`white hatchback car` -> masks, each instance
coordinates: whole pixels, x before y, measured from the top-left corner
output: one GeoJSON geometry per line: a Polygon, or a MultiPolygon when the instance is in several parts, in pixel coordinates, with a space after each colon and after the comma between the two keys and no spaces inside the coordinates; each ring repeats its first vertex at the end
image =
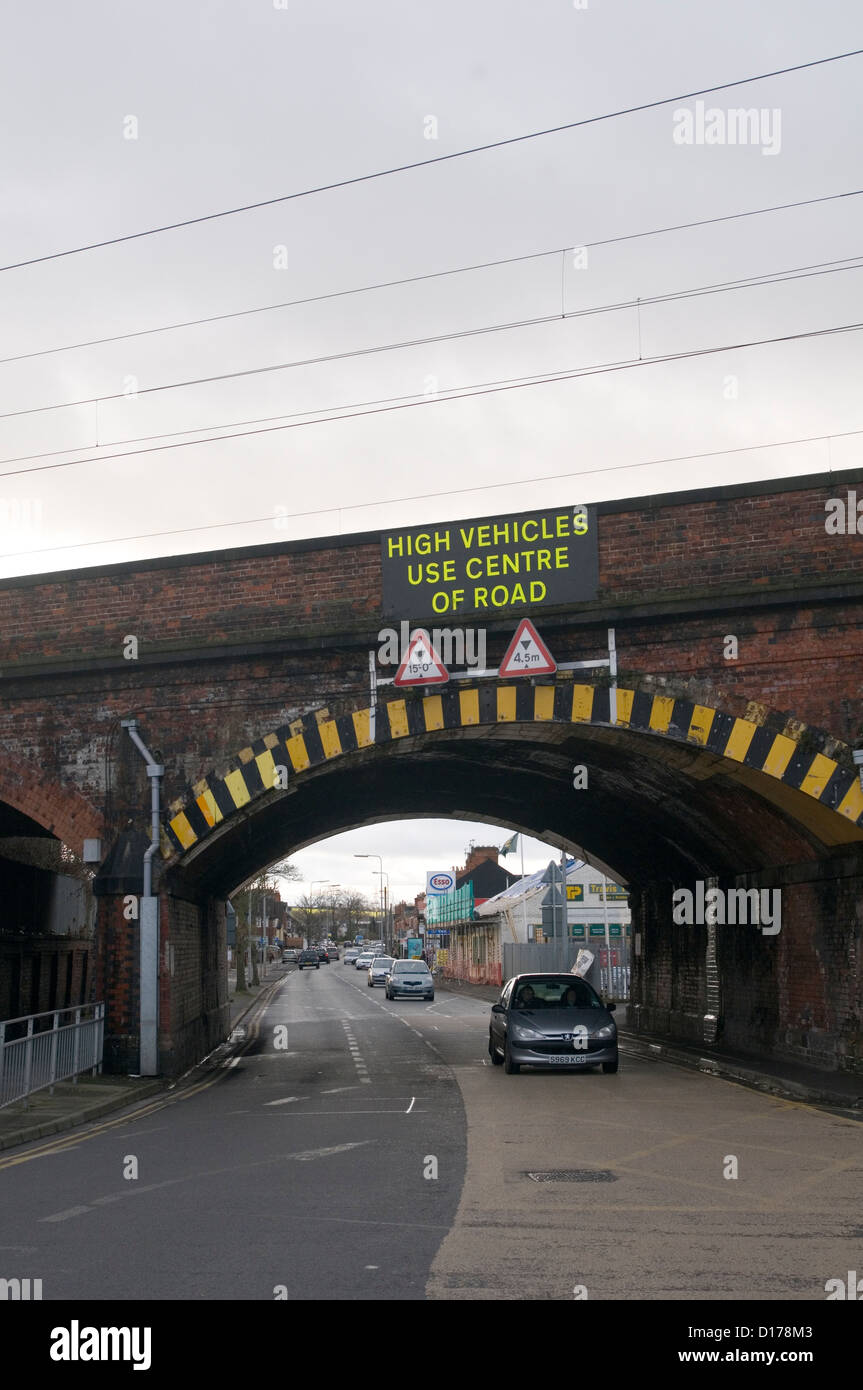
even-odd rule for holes
{"type": "Polygon", "coordinates": [[[386,981],[394,963],[393,957],[385,956],[376,956],[369,967],[368,974],[368,984],[370,988],[381,984],[386,985],[386,981]]]}

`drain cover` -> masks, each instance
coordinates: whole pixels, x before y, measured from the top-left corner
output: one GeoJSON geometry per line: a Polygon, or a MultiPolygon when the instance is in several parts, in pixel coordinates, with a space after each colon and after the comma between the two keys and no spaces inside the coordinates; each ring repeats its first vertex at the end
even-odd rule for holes
{"type": "Polygon", "coordinates": [[[609,1170],[579,1170],[550,1170],[525,1172],[525,1176],[538,1183],[549,1182],[609,1182],[617,1180],[616,1175],[609,1170]]]}

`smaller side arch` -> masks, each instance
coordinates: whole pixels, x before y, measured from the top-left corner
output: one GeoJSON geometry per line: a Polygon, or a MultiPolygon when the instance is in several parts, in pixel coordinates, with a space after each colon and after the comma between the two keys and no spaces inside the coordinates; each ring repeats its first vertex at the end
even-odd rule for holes
{"type": "Polygon", "coordinates": [[[0,799],[37,823],[79,854],[86,838],[102,839],[104,835],[104,823],[102,815],[77,789],[46,777],[41,770],[37,770],[19,760],[12,765],[7,765],[0,770],[0,799]]]}

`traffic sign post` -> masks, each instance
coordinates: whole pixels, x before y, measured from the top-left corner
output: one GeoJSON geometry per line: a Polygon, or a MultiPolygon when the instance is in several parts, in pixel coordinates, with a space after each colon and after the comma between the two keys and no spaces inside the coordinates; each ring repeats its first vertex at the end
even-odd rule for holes
{"type": "Polygon", "coordinates": [[[557,670],[557,665],[530,619],[526,618],[521,621],[502,661],[498,674],[501,679],[523,675],[552,674],[557,670]]]}
{"type": "Polygon", "coordinates": [[[419,628],[414,634],[404,658],[393,680],[393,684],[398,687],[447,683],[449,679],[449,673],[440,660],[432,644],[428,633],[419,628]]]}

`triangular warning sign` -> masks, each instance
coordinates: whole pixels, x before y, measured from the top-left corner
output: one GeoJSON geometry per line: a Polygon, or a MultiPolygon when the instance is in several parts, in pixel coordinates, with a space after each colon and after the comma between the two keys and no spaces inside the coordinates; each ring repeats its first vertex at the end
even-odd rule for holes
{"type": "Polygon", "coordinates": [[[498,672],[499,677],[554,673],[558,667],[545,644],[531,621],[525,617],[520,623],[505,655],[498,672]]]}
{"type": "Polygon", "coordinates": [[[405,686],[446,683],[449,679],[448,670],[443,666],[432,644],[428,633],[420,628],[414,633],[406,654],[399,667],[393,682],[395,686],[405,686]]]}

